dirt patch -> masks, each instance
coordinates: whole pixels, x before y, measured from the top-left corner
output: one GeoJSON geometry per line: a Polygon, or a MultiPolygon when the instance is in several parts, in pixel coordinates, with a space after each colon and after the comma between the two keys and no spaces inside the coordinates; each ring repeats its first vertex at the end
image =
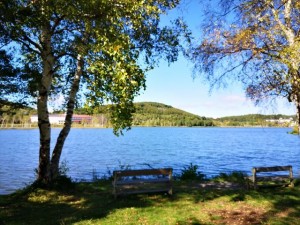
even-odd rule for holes
{"type": "Polygon", "coordinates": [[[277,213],[276,214],[277,217],[282,218],[287,217],[291,214],[295,212],[295,209],[293,209],[289,208],[289,209],[284,210],[277,213]]]}
{"type": "Polygon", "coordinates": [[[210,217],[211,221],[214,221],[215,224],[219,224],[238,225],[258,225],[263,223],[266,218],[265,212],[263,210],[254,208],[253,206],[244,205],[240,205],[239,208],[236,209],[228,207],[218,210],[210,210],[207,212],[210,217]]]}

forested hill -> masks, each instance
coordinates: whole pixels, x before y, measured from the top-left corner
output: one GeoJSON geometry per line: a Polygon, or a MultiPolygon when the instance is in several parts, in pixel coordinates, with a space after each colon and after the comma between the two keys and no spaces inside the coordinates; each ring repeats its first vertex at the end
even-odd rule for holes
{"type": "Polygon", "coordinates": [[[136,111],[133,118],[133,125],[136,126],[213,126],[213,122],[212,119],[195,115],[173,107],[164,104],[151,102],[141,102],[139,103],[135,103],[136,111]]]}

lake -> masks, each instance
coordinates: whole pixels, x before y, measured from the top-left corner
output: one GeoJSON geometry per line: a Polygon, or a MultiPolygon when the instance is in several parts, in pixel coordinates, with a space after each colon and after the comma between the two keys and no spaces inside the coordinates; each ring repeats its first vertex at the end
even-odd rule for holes
{"type": "MultiPolygon", "coordinates": [[[[94,177],[101,177],[106,176],[115,169],[128,168],[174,167],[174,173],[180,173],[182,169],[192,163],[199,166],[199,171],[209,176],[214,176],[221,172],[242,171],[250,174],[252,166],[293,165],[294,175],[299,176],[300,162],[300,140],[298,136],[287,134],[292,128],[164,128],[134,128],[120,137],[114,136],[111,129],[72,129],[66,141],[61,160],[69,170],[68,175],[75,180],[90,180],[94,177]]],[[[1,154],[0,161],[0,194],[6,194],[25,186],[35,179],[35,169],[38,165],[39,129],[24,130],[9,129],[0,131],[1,154]]],[[[61,129],[52,129],[52,148],[60,130],[61,129]]]]}

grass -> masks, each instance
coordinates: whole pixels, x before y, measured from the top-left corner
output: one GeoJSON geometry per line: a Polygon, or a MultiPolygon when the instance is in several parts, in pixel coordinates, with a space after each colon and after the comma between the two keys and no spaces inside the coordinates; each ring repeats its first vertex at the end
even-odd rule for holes
{"type": "Polygon", "coordinates": [[[0,225],[15,224],[40,224],[44,225],[53,224],[75,224],[79,225],[94,224],[164,224],[175,224],[182,225],[191,224],[195,225],[204,224],[272,224],[277,225],[300,224],[300,188],[299,181],[294,187],[262,189],[257,191],[241,189],[235,190],[226,189],[204,188],[199,187],[199,181],[174,181],[174,196],[162,194],[147,194],[126,196],[115,199],[111,193],[112,189],[110,181],[99,181],[91,183],[76,183],[65,188],[61,187],[48,190],[30,187],[10,195],[0,196],[0,225]]]}

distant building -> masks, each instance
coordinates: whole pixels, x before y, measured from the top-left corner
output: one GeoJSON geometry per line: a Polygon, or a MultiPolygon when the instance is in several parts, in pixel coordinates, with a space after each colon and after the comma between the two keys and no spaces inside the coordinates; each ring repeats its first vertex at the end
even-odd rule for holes
{"type": "MultiPolygon", "coordinates": [[[[73,123],[81,124],[84,123],[91,123],[92,121],[92,116],[86,115],[80,115],[74,114],[72,120],[73,123]]],[[[65,120],[65,114],[50,114],[49,116],[49,120],[51,124],[64,124],[65,120]]],[[[34,115],[30,117],[31,121],[31,123],[37,123],[38,121],[38,116],[36,115],[34,115]]]]}
{"type": "Polygon", "coordinates": [[[284,118],[281,118],[277,119],[267,119],[266,122],[276,123],[281,124],[287,124],[294,125],[295,123],[293,120],[293,118],[283,119],[284,118]]]}

